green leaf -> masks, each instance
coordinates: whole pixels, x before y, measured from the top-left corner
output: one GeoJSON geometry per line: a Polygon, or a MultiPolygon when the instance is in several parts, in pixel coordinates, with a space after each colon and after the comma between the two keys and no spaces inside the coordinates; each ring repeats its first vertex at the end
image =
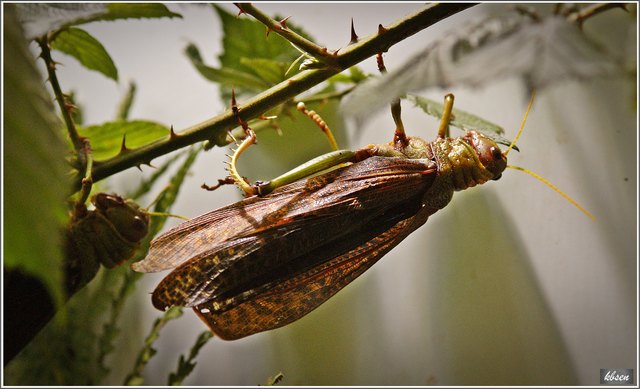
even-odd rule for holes
{"type": "Polygon", "coordinates": [[[97,21],[108,21],[133,18],[143,18],[182,17],[182,15],[169,11],[164,4],[148,3],[122,3],[100,4],[95,3],[86,4],[20,4],[16,5],[20,22],[24,25],[27,39],[34,39],[50,32],[60,31],[70,26],[97,21]]]}
{"type": "Polygon", "coordinates": [[[95,20],[113,20],[135,18],[160,18],[167,17],[171,18],[175,17],[182,18],[180,14],[172,12],[163,4],[155,3],[112,3],[107,4],[108,14],[99,17],[95,20]]]}
{"type": "Polygon", "coordinates": [[[126,148],[131,149],[145,145],[168,135],[171,130],[165,126],[151,121],[141,120],[135,120],[133,121],[119,121],[109,122],[99,125],[90,126],[78,129],[80,134],[90,139],[94,157],[96,160],[100,160],[112,157],[116,155],[120,152],[124,136],[126,139],[126,148]]]}
{"type": "MultiPolygon", "coordinates": [[[[221,84],[221,96],[224,101],[228,101],[230,97],[231,86],[234,87],[237,95],[255,94],[286,79],[300,70],[294,70],[285,77],[285,73],[290,64],[296,60],[300,54],[288,41],[276,34],[267,34],[266,27],[255,19],[239,17],[214,4],[215,9],[223,25],[223,52],[219,57],[220,66],[216,68],[210,67],[204,64],[197,48],[192,44],[187,47],[187,55],[200,73],[208,79],[221,84]]],[[[288,22],[288,27],[303,36],[310,38],[303,30],[288,22]]]]}
{"type": "Polygon", "coordinates": [[[350,76],[352,82],[356,83],[356,84],[366,79],[367,77],[363,70],[356,66],[351,66],[353,67],[349,68],[350,76]]]}
{"type": "MultiPolygon", "coordinates": [[[[483,119],[477,116],[454,108],[452,112],[454,117],[450,120],[450,125],[466,131],[474,130],[485,133],[504,134],[504,129],[500,126],[483,119]]],[[[426,113],[437,118],[442,118],[443,104],[424,97],[408,94],[406,97],[407,100],[412,102],[426,113]]]]}
{"type": "Polygon", "coordinates": [[[358,84],[360,82],[366,79],[367,75],[360,68],[356,66],[352,66],[352,67],[348,69],[348,75],[346,70],[336,75],[332,76],[329,80],[329,82],[340,83],[358,84]]]}
{"type": "Polygon", "coordinates": [[[69,25],[82,23],[82,21],[90,21],[108,12],[105,4],[91,3],[62,3],[51,4],[26,3],[14,5],[18,15],[19,20],[25,30],[26,37],[31,40],[44,35],[50,32],[60,30],[69,25]]]}
{"type": "Polygon", "coordinates": [[[62,233],[66,216],[65,199],[71,186],[66,173],[69,168],[64,159],[67,149],[61,134],[62,125],[55,114],[51,97],[46,93],[41,75],[34,63],[34,59],[12,7],[8,5],[4,14],[4,48],[5,60],[3,68],[4,116],[3,148],[4,220],[4,246],[3,259],[5,269],[20,269],[40,280],[47,287],[56,304],[63,301],[62,281],[62,233]]]}
{"type": "Polygon", "coordinates": [[[257,73],[259,78],[266,81],[268,85],[274,85],[285,79],[285,73],[289,65],[285,62],[274,61],[270,59],[256,58],[250,58],[244,57],[240,59],[242,64],[253,69],[257,73]]]}
{"type": "Polygon", "coordinates": [[[118,80],[118,74],[116,66],[108,53],[102,44],[87,32],[78,28],[68,28],[57,35],[52,43],[52,48],[63,52],[77,59],[82,65],[91,70],[95,70],[116,81],[118,80]]]}
{"type": "Polygon", "coordinates": [[[193,44],[189,44],[185,50],[187,56],[202,76],[209,80],[229,87],[233,86],[238,91],[251,90],[262,90],[270,85],[253,74],[247,72],[226,67],[219,68],[215,68],[208,66],[203,63],[202,58],[197,47],[193,44]]]}
{"type": "MultiPolygon", "coordinates": [[[[249,66],[242,64],[242,58],[257,58],[289,63],[295,60],[301,54],[288,41],[276,34],[266,34],[266,27],[258,21],[252,18],[240,17],[228,12],[218,5],[214,5],[215,10],[220,18],[223,28],[223,52],[219,57],[220,65],[240,69],[259,75],[257,71],[249,66]]],[[[293,24],[287,23],[289,28],[308,38],[307,34],[293,24]]]]}

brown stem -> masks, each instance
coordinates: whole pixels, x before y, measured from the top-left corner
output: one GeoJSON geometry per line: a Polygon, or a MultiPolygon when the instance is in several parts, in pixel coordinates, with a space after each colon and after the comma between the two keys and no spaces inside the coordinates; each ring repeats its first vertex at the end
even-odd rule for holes
{"type": "Polygon", "coordinates": [[[594,4],[581,9],[577,12],[570,14],[567,18],[569,21],[574,22],[581,24],[586,20],[596,15],[614,8],[620,8],[626,11],[625,4],[621,3],[602,3],[598,4],[594,4]]]}
{"type": "Polygon", "coordinates": [[[75,150],[81,153],[84,148],[84,143],[81,137],[78,133],[74,123],[69,109],[67,106],[67,101],[61,89],[55,69],[55,62],[52,60],[48,37],[46,35],[36,40],[41,49],[41,58],[44,60],[48,74],[49,81],[51,85],[57,102],[60,108],[62,117],[65,122],[69,136],[74,146],[75,150]]]}

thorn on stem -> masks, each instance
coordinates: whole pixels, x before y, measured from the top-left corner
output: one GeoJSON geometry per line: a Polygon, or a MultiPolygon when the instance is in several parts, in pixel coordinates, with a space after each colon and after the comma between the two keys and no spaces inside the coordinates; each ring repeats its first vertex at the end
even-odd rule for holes
{"type": "Polygon", "coordinates": [[[247,122],[240,117],[239,112],[240,110],[237,105],[234,88],[232,88],[231,105],[232,112],[238,124],[242,127],[244,131],[247,136],[252,136],[253,132],[250,128],[247,122]]]}
{"type": "Polygon", "coordinates": [[[289,18],[291,18],[291,16],[288,16],[280,21],[279,20],[279,24],[282,29],[287,29],[287,28],[286,24],[289,18]]]}
{"type": "Polygon", "coordinates": [[[174,140],[178,138],[179,138],[179,136],[174,130],[173,125],[171,125],[170,130],[170,140],[174,140]]]}
{"type": "Polygon", "coordinates": [[[128,152],[129,150],[126,146],[126,134],[124,134],[123,137],[121,145],[120,154],[122,154],[128,152]]]}
{"type": "Polygon", "coordinates": [[[234,4],[239,10],[237,17],[239,17],[243,14],[247,14],[247,12],[243,9],[241,4],[239,3],[234,3],[234,4]]]}
{"type": "Polygon", "coordinates": [[[235,89],[236,88],[232,87],[231,106],[232,111],[235,117],[238,114],[239,110],[237,106],[237,103],[235,93],[235,89]]]}
{"type": "Polygon", "coordinates": [[[385,27],[382,26],[382,24],[379,24],[378,27],[378,35],[380,35],[388,31],[385,27]]]}
{"type": "Polygon", "coordinates": [[[354,20],[355,19],[351,18],[351,36],[349,44],[356,44],[359,38],[355,31],[354,24],[354,20]]]}

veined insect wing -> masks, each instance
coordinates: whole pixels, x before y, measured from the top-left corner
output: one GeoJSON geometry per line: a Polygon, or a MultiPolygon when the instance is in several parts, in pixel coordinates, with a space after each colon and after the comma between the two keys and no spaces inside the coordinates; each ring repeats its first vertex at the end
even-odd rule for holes
{"type": "Polygon", "coordinates": [[[343,254],[332,258],[322,265],[290,279],[274,284],[272,288],[266,288],[251,298],[229,309],[222,310],[216,301],[208,301],[193,308],[196,313],[216,335],[225,340],[232,340],[284,326],[293,322],[308,314],[362,274],[420,225],[425,223],[430,213],[422,209],[415,215],[400,221],[380,234],[343,254]]]}

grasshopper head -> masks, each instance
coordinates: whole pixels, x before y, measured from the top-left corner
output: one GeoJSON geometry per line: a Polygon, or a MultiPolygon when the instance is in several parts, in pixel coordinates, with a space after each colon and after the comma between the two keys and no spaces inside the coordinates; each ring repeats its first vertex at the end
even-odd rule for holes
{"type": "Polygon", "coordinates": [[[476,152],[480,161],[487,170],[493,174],[493,180],[498,180],[501,176],[507,165],[507,159],[495,141],[484,135],[475,131],[469,131],[462,137],[466,142],[471,145],[476,152]]]}

